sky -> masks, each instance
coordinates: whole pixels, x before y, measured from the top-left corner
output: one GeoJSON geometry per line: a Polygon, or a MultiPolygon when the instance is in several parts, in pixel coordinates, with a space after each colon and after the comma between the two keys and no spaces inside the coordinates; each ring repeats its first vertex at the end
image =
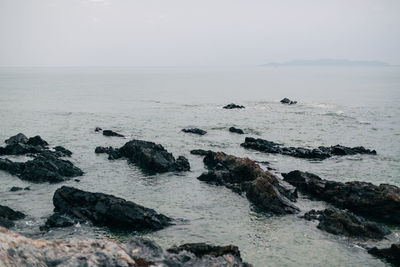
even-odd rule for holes
{"type": "Polygon", "coordinates": [[[400,64],[400,0],[203,0],[197,1],[185,0],[0,0],[0,66],[243,66],[302,59],[317,59],[321,58],[383,61],[393,64],[400,64]]]}

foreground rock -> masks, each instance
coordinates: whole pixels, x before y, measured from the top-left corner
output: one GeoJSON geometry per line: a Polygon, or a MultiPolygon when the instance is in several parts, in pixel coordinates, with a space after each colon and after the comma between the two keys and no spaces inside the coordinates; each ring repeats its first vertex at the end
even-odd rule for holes
{"type": "Polygon", "coordinates": [[[125,229],[134,231],[151,230],[158,230],[170,225],[172,220],[166,216],[158,213],[153,210],[123,199],[114,196],[101,193],[93,193],[84,191],[71,187],[64,186],[56,190],[53,199],[53,203],[55,207],[55,212],[62,214],[66,214],[76,219],[91,221],[94,225],[105,226],[115,229],[125,229]]]}
{"type": "Polygon", "coordinates": [[[182,132],[195,134],[200,135],[205,135],[207,132],[201,129],[197,128],[189,128],[187,129],[182,129],[182,132]]]}
{"type": "Polygon", "coordinates": [[[389,230],[381,227],[374,223],[366,221],[356,216],[349,212],[344,211],[335,209],[324,209],[326,210],[318,211],[312,210],[308,212],[303,217],[308,220],[319,220],[318,228],[327,232],[337,235],[342,235],[352,237],[366,238],[379,239],[383,239],[386,235],[391,234],[389,230]]]}
{"type": "Polygon", "coordinates": [[[83,175],[83,171],[73,165],[70,161],[58,158],[59,154],[48,151],[44,151],[36,156],[33,160],[30,160],[26,162],[14,162],[7,159],[0,159],[0,169],[8,172],[13,175],[17,175],[20,179],[38,183],[45,182],[55,183],[64,181],[73,177],[79,176],[83,175]]]}
{"type": "Polygon", "coordinates": [[[286,104],[291,105],[297,104],[297,101],[293,101],[287,98],[285,98],[280,101],[282,104],[286,104]]]}
{"type": "Polygon", "coordinates": [[[400,266],[400,243],[398,244],[392,244],[390,248],[386,248],[380,249],[376,247],[369,249],[368,252],[369,253],[380,258],[384,259],[388,262],[392,264],[394,265],[392,266],[400,266]]]}
{"type": "Polygon", "coordinates": [[[192,266],[196,267],[215,266],[232,266],[243,267],[252,265],[243,262],[238,256],[228,253],[218,256],[206,255],[202,257],[197,257],[194,253],[184,250],[174,253],[169,253],[152,241],[136,237],[127,243],[121,243],[108,239],[71,239],[51,242],[51,241],[31,239],[17,234],[0,227],[0,263],[5,266],[56,266],[60,267],[73,266],[96,266],[125,267],[132,266],[136,267],[159,266],[178,266],[187,267],[192,266]]]}
{"type": "Polygon", "coordinates": [[[239,134],[244,134],[244,131],[241,129],[233,127],[230,127],[229,130],[231,132],[239,134]]]}
{"type": "Polygon", "coordinates": [[[334,156],[339,156],[361,154],[367,154],[376,155],[376,151],[367,149],[361,146],[352,148],[339,145],[328,147],[321,146],[317,148],[313,149],[306,148],[300,147],[286,147],[281,144],[276,143],[266,140],[262,139],[258,139],[250,137],[245,137],[245,142],[241,144],[241,146],[249,149],[253,149],[258,151],[267,153],[280,154],[294,157],[312,159],[318,159],[322,160],[334,156]]]}
{"type": "Polygon", "coordinates": [[[339,207],[347,209],[357,214],[372,218],[376,220],[397,224],[400,224],[400,188],[387,184],[382,184],[378,186],[365,182],[356,181],[344,183],[326,180],[322,179],[316,175],[311,173],[303,172],[297,170],[283,175],[285,181],[297,187],[299,191],[317,198],[331,203],[339,207]]]}
{"type": "Polygon", "coordinates": [[[288,186],[286,187],[282,185],[278,178],[270,173],[263,170],[253,161],[247,158],[240,158],[220,152],[210,152],[204,157],[204,162],[209,171],[202,174],[198,179],[205,182],[217,185],[223,185],[238,193],[245,192],[248,199],[258,208],[264,211],[279,214],[288,214],[300,211],[293,203],[297,196],[294,188],[288,186]]]}
{"type": "Polygon", "coordinates": [[[246,107],[232,103],[229,104],[223,107],[225,109],[242,109],[246,107]]]}
{"type": "Polygon", "coordinates": [[[117,137],[124,137],[124,135],[118,133],[111,130],[103,130],[103,134],[104,136],[117,137]]]}
{"type": "MultiPolygon", "coordinates": [[[[13,221],[25,218],[25,215],[22,213],[18,211],[15,211],[9,207],[0,205],[0,226],[8,228],[15,226],[13,221]]],[[[1,260],[1,256],[0,259],[1,260]]]]}
{"type": "Polygon", "coordinates": [[[144,170],[153,173],[161,173],[171,171],[186,171],[190,170],[190,165],[188,161],[184,156],[179,156],[176,160],[173,155],[166,150],[162,145],[151,142],[139,140],[133,140],[126,143],[125,145],[118,149],[101,147],[97,147],[95,150],[96,153],[107,153],[110,159],[127,158],[129,162],[136,164],[144,170]]]}

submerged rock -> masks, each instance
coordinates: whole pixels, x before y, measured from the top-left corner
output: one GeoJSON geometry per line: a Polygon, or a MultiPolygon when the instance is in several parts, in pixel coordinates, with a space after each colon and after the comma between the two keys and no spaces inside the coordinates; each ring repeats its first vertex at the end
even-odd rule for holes
{"type": "Polygon", "coordinates": [[[311,210],[304,215],[304,218],[308,220],[319,220],[318,228],[327,232],[337,235],[341,235],[353,237],[367,238],[378,239],[382,239],[391,232],[388,229],[381,227],[375,223],[366,221],[352,214],[352,213],[336,209],[326,209],[319,211],[311,210]]]}
{"type": "MultiPolygon", "coordinates": [[[[9,207],[0,205],[0,226],[8,228],[15,226],[13,221],[25,218],[25,214],[22,213],[18,211],[15,211],[9,207]]],[[[1,260],[1,256],[0,258],[1,260]]]]}
{"type": "Polygon", "coordinates": [[[114,196],[101,193],[93,193],[84,191],[71,187],[62,186],[61,188],[57,189],[53,197],[53,203],[55,207],[55,211],[61,214],[66,214],[78,219],[90,221],[95,225],[104,226],[115,229],[123,229],[135,231],[150,230],[158,230],[170,225],[172,220],[168,217],[158,213],[153,210],[123,199],[114,196]]]}
{"type": "Polygon", "coordinates": [[[109,155],[109,159],[127,158],[129,162],[136,164],[145,171],[152,173],[161,173],[171,171],[186,171],[190,170],[190,165],[188,161],[185,157],[181,156],[175,159],[173,155],[166,150],[162,145],[151,142],[139,140],[133,140],[126,143],[125,145],[118,149],[101,147],[97,147],[95,150],[96,153],[106,153],[109,155]]]}
{"type": "Polygon", "coordinates": [[[95,128],[95,132],[99,132],[103,130],[101,129],[103,128],[97,127],[95,128]]]}
{"type": "Polygon", "coordinates": [[[175,266],[186,267],[225,266],[250,267],[251,265],[243,262],[238,256],[231,254],[235,250],[230,251],[220,256],[216,256],[206,255],[202,257],[198,257],[193,253],[186,250],[182,250],[176,253],[172,253],[165,251],[155,243],[149,240],[138,237],[134,237],[127,243],[121,243],[106,238],[100,239],[72,239],[52,241],[33,239],[28,238],[2,228],[0,228],[0,258],[2,263],[6,266],[20,266],[24,267],[33,266],[58,266],[62,267],[71,266],[94,266],[126,267],[131,266],[137,267],[158,266],[175,266]]]}
{"type": "Polygon", "coordinates": [[[124,137],[124,135],[117,133],[111,130],[103,130],[103,135],[106,136],[111,136],[120,137],[124,137]]]}
{"type": "Polygon", "coordinates": [[[58,155],[49,151],[45,151],[48,153],[42,153],[38,155],[32,160],[25,162],[14,162],[7,159],[0,159],[0,169],[8,172],[11,174],[16,175],[23,180],[27,180],[33,182],[46,182],[55,183],[64,181],[70,178],[83,175],[83,171],[76,167],[69,161],[58,158],[58,155]]]}
{"type": "Polygon", "coordinates": [[[223,185],[238,193],[246,192],[247,198],[257,207],[264,211],[280,214],[296,213],[300,210],[292,203],[297,197],[295,190],[287,189],[291,186],[282,186],[282,182],[272,174],[262,169],[253,161],[247,158],[240,158],[220,152],[216,153],[212,152],[205,155],[204,162],[209,171],[202,174],[198,179],[202,181],[218,185],[223,185]]]}
{"type": "Polygon", "coordinates": [[[225,109],[242,109],[246,107],[232,103],[229,104],[223,107],[225,109]]]}
{"type": "Polygon", "coordinates": [[[384,248],[380,249],[376,247],[369,249],[368,252],[369,253],[377,257],[384,259],[395,266],[400,266],[400,243],[396,244],[392,244],[390,248],[384,248]]]}
{"type": "Polygon", "coordinates": [[[233,127],[230,127],[229,130],[231,132],[239,134],[244,134],[244,131],[241,129],[233,127]]]}
{"type": "Polygon", "coordinates": [[[189,243],[178,246],[174,246],[166,250],[171,253],[177,254],[182,251],[187,251],[192,253],[198,257],[201,258],[207,255],[215,257],[219,257],[225,255],[230,254],[238,258],[239,259],[241,259],[240,252],[237,246],[232,245],[222,246],[215,246],[203,243],[189,243]]]}
{"type": "Polygon", "coordinates": [[[266,140],[262,139],[258,139],[250,137],[245,137],[245,142],[241,144],[241,146],[249,149],[253,149],[258,151],[267,153],[280,154],[294,157],[312,159],[318,159],[322,160],[334,156],[339,156],[361,154],[367,154],[376,155],[376,151],[367,149],[361,146],[352,148],[339,145],[328,147],[321,146],[317,148],[313,149],[306,148],[300,147],[286,147],[281,144],[276,143],[266,140]]]}
{"type": "Polygon", "coordinates": [[[182,132],[195,134],[200,135],[205,135],[207,132],[201,129],[197,128],[189,128],[187,129],[182,129],[182,132]]]}
{"type": "Polygon", "coordinates": [[[280,101],[282,104],[286,104],[290,105],[297,104],[297,101],[293,101],[287,98],[285,98],[280,101]]]}
{"type": "Polygon", "coordinates": [[[284,181],[296,186],[299,191],[317,198],[331,203],[339,207],[347,209],[357,214],[377,220],[396,224],[400,224],[400,188],[387,184],[373,185],[372,183],[356,181],[343,183],[321,179],[321,178],[314,174],[297,170],[286,174],[283,172],[284,181]]]}

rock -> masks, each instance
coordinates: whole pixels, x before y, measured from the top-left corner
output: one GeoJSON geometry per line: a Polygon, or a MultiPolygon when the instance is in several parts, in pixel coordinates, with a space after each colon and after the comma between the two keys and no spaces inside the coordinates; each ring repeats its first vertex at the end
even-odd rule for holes
{"type": "Polygon", "coordinates": [[[106,136],[111,136],[120,137],[124,137],[124,135],[117,133],[111,130],[103,130],[103,135],[106,136]]]}
{"type": "Polygon", "coordinates": [[[194,254],[198,257],[201,258],[206,255],[212,256],[215,257],[219,257],[225,255],[230,254],[237,257],[237,258],[241,259],[240,254],[240,252],[237,246],[232,245],[222,246],[215,246],[203,243],[189,243],[178,246],[174,246],[166,250],[171,253],[177,254],[182,251],[186,251],[190,252],[194,254]]]}
{"type": "Polygon", "coordinates": [[[297,101],[291,101],[290,99],[286,98],[285,98],[280,101],[282,104],[286,104],[290,105],[297,104],[297,101]]]}
{"type": "Polygon", "coordinates": [[[18,143],[25,144],[28,142],[28,139],[24,134],[20,133],[16,134],[18,135],[13,136],[6,140],[5,141],[6,144],[9,145],[13,145],[18,143]]]}
{"type": "Polygon", "coordinates": [[[30,153],[41,153],[44,149],[43,147],[39,146],[33,146],[28,144],[16,143],[15,144],[11,144],[6,146],[7,147],[0,147],[0,155],[22,155],[30,153]]]}
{"type": "Polygon", "coordinates": [[[321,178],[314,174],[297,170],[283,175],[285,181],[297,187],[299,191],[319,199],[324,200],[341,208],[347,209],[357,214],[371,218],[375,220],[397,224],[400,224],[400,188],[387,184],[381,184],[377,186],[367,182],[356,181],[343,183],[321,179],[321,178]]]}
{"type": "Polygon", "coordinates": [[[395,266],[400,266],[400,243],[396,244],[392,244],[390,248],[384,248],[380,249],[376,247],[369,249],[368,252],[369,253],[377,257],[384,259],[395,266]]]}
{"type": "Polygon", "coordinates": [[[157,213],[153,210],[111,195],[100,193],[93,193],[84,191],[71,187],[62,186],[61,188],[57,189],[53,197],[53,203],[55,207],[55,211],[61,214],[67,214],[78,219],[91,221],[94,225],[105,226],[114,229],[123,229],[136,231],[149,230],[158,230],[170,225],[172,220],[166,216],[157,213]]]}
{"type": "Polygon", "coordinates": [[[210,150],[197,149],[195,150],[191,150],[190,153],[194,155],[199,155],[204,156],[208,154],[209,153],[216,153],[210,150]]]}
{"type": "Polygon", "coordinates": [[[232,103],[230,104],[229,104],[223,107],[225,109],[242,109],[246,107],[239,105],[232,103]]]}
{"type": "Polygon", "coordinates": [[[190,128],[188,129],[182,129],[182,132],[195,134],[200,135],[205,135],[207,132],[201,129],[197,128],[190,128]]]}
{"type": "Polygon", "coordinates": [[[324,209],[326,210],[318,211],[312,210],[308,212],[303,217],[308,220],[319,220],[318,228],[327,232],[337,235],[342,235],[352,237],[366,238],[379,239],[383,239],[386,235],[391,234],[389,230],[381,227],[375,223],[369,222],[354,215],[352,213],[336,209],[324,209]]]}
{"type": "Polygon", "coordinates": [[[23,190],[23,188],[19,187],[17,187],[13,186],[10,190],[10,192],[14,192],[23,190]]]}
{"type": "Polygon", "coordinates": [[[239,134],[244,134],[244,131],[241,129],[233,127],[230,127],[229,130],[231,132],[239,134]]]}
{"type": "Polygon", "coordinates": [[[354,147],[352,148],[339,145],[328,147],[319,146],[318,148],[312,149],[300,147],[286,147],[281,144],[275,143],[267,140],[261,139],[257,139],[250,137],[246,137],[245,142],[241,144],[241,146],[249,149],[253,149],[259,151],[267,153],[280,154],[294,157],[312,159],[317,159],[322,160],[334,156],[339,156],[359,154],[367,154],[376,155],[376,151],[374,150],[365,149],[364,147],[354,147]]]}
{"type": "Polygon", "coordinates": [[[40,227],[40,230],[45,231],[47,231],[51,229],[52,228],[59,228],[73,226],[75,223],[75,221],[69,217],[64,214],[56,213],[55,213],[52,215],[46,220],[45,225],[40,227]]]}
{"type": "Polygon", "coordinates": [[[99,132],[103,130],[101,129],[103,128],[97,127],[95,128],[95,132],[99,132]]]}
{"type": "Polygon", "coordinates": [[[76,239],[71,239],[51,241],[28,238],[2,228],[0,228],[0,258],[3,265],[8,266],[19,266],[23,267],[34,266],[99,266],[122,267],[173,266],[187,267],[224,266],[250,267],[251,265],[243,262],[239,257],[229,253],[217,257],[206,255],[200,258],[193,253],[183,250],[176,253],[172,253],[165,251],[155,243],[149,240],[138,237],[134,237],[127,243],[123,243],[104,238],[105,239],[90,239],[86,238],[76,239]]]}
{"type": "MultiPolygon", "coordinates": [[[[9,207],[0,205],[0,226],[8,228],[15,226],[13,221],[25,218],[25,214],[22,213],[18,211],[15,211],[9,207]]],[[[0,258],[1,260],[1,256],[0,258]]]]}
{"type": "Polygon", "coordinates": [[[31,145],[32,146],[39,146],[44,147],[48,146],[48,143],[44,140],[38,135],[37,136],[29,138],[27,144],[31,145]]]}
{"type": "Polygon", "coordinates": [[[27,191],[31,190],[30,187],[25,187],[24,190],[28,190],[27,191]]]}
{"type": "Polygon", "coordinates": [[[72,153],[71,151],[61,146],[58,146],[54,147],[54,150],[61,153],[60,155],[64,157],[71,157],[72,153]]]}
{"type": "Polygon", "coordinates": [[[37,156],[32,160],[25,162],[13,162],[7,159],[0,159],[0,169],[8,172],[11,174],[16,175],[23,180],[27,180],[33,182],[46,182],[55,183],[64,181],[70,178],[83,175],[83,171],[74,166],[70,161],[59,159],[56,154],[49,151],[46,151],[49,153],[42,153],[37,156]]]}
{"type": "Polygon", "coordinates": [[[255,206],[264,211],[279,214],[297,213],[300,210],[292,203],[297,197],[296,193],[281,185],[283,183],[276,177],[270,173],[262,169],[253,161],[247,158],[240,158],[220,152],[215,153],[213,152],[207,154],[203,160],[209,171],[201,175],[198,179],[205,182],[217,185],[223,185],[238,193],[246,192],[247,197],[255,206]]]}
{"type": "Polygon", "coordinates": [[[150,173],[160,173],[172,171],[186,171],[190,170],[190,165],[188,161],[185,157],[181,156],[177,159],[163,147],[162,145],[151,142],[139,140],[133,140],[126,143],[125,145],[118,149],[111,148],[97,147],[95,151],[97,153],[106,153],[109,155],[109,159],[127,158],[129,162],[134,163],[144,170],[150,173]]]}

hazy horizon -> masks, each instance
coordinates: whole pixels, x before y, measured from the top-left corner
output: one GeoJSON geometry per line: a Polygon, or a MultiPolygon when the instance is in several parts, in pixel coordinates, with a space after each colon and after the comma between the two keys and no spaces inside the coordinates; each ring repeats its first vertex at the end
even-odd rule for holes
{"type": "Polygon", "coordinates": [[[397,12],[400,8],[400,1],[359,0],[324,2],[314,0],[294,1],[207,1],[198,2],[173,0],[166,2],[158,0],[140,1],[114,0],[33,0],[0,0],[0,66],[10,67],[39,66],[47,67],[56,66],[163,66],[167,67],[194,66],[251,66],[296,60],[343,59],[358,61],[382,61],[394,65],[400,65],[400,17],[397,12]]]}

